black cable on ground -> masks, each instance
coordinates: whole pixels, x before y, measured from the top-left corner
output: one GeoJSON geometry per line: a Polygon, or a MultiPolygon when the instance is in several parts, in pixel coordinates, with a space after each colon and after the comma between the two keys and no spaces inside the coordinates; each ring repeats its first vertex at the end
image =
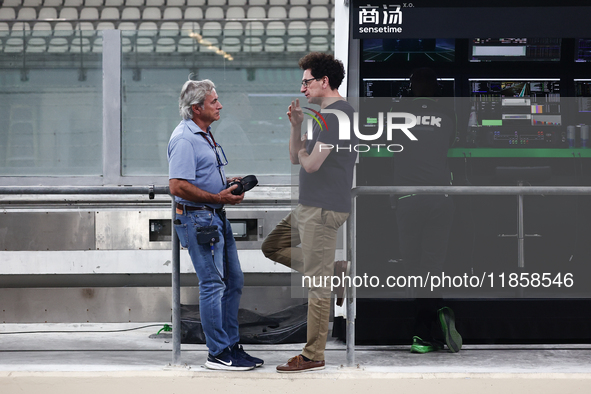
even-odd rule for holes
{"type": "MultiPolygon", "coordinates": [[[[150,324],[152,325],[147,325],[133,328],[113,330],[70,330],[48,331],[30,331],[8,332],[4,332],[0,331],[0,335],[19,334],[40,334],[63,333],[113,333],[131,331],[137,330],[150,327],[163,327],[163,324],[150,324]]],[[[164,324],[164,325],[166,329],[167,324],[164,324]]]]}

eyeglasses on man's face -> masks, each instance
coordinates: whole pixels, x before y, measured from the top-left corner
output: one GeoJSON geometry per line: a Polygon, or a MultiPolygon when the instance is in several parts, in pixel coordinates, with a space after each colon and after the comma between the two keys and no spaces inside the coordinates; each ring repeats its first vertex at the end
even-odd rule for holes
{"type": "Polygon", "coordinates": [[[302,83],[301,83],[304,88],[307,88],[309,83],[310,82],[314,80],[320,80],[323,78],[308,78],[310,79],[306,79],[302,80],[302,83]]]}

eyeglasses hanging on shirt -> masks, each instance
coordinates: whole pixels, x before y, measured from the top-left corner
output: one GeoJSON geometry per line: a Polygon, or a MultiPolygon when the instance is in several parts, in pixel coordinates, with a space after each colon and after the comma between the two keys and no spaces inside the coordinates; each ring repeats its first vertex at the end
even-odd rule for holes
{"type": "Polygon", "coordinates": [[[226,186],[226,181],[223,173],[221,167],[228,165],[228,161],[226,156],[221,145],[216,142],[211,132],[209,130],[205,133],[212,139],[210,140],[205,134],[201,134],[208,143],[213,150],[216,156],[218,170],[224,187],[226,186]]]}
{"type": "Polygon", "coordinates": [[[215,145],[215,150],[216,156],[218,163],[218,167],[220,167],[228,165],[228,161],[224,152],[222,146],[214,141],[215,145]]]}

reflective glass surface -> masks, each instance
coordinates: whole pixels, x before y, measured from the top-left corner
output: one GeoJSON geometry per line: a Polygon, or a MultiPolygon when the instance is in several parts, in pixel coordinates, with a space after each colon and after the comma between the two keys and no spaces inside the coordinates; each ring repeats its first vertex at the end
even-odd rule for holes
{"type": "Polygon", "coordinates": [[[102,175],[102,77],[100,52],[92,52],[92,42],[98,49],[102,40],[95,32],[86,32],[93,35],[77,38],[73,36],[52,38],[42,36],[37,32],[19,32],[20,37],[13,31],[10,36],[5,37],[3,52],[0,58],[0,143],[0,176],[33,176],[102,175]],[[80,47],[80,38],[88,45],[80,47]]]}
{"type": "MultiPolygon", "coordinates": [[[[189,79],[209,79],[213,81],[223,107],[220,120],[211,124],[214,137],[223,147],[229,162],[225,170],[228,175],[290,175],[290,165],[288,154],[288,146],[290,127],[286,116],[287,108],[293,99],[304,96],[299,92],[302,75],[297,63],[312,44],[313,36],[299,37],[302,45],[291,47],[284,31],[268,29],[265,34],[243,34],[237,30],[214,31],[194,29],[161,30],[159,35],[146,31],[122,31],[123,72],[122,76],[123,92],[122,175],[168,175],[166,149],[171,132],[181,120],[178,110],[178,99],[182,85],[189,79]]],[[[327,40],[325,49],[329,50],[327,40]]]]}

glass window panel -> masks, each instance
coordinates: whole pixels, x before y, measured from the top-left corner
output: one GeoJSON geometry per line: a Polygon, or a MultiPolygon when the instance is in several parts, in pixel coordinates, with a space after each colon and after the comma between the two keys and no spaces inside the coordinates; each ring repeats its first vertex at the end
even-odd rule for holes
{"type": "Polygon", "coordinates": [[[150,175],[166,176],[168,172],[166,150],[171,133],[181,120],[178,109],[178,99],[181,87],[189,79],[210,79],[214,82],[223,107],[220,120],[212,124],[212,130],[217,142],[222,145],[229,162],[225,172],[229,175],[289,175],[291,167],[288,154],[288,145],[290,128],[286,113],[291,101],[303,95],[299,92],[302,72],[297,66],[298,60],[308,52],[265,52],[262,44],[258,52],[247,51],[246,41],[248,37],[231,35],[227,32],[217,32],[218,36],[203,37],[183,27],[179,36],[170,35],[164,44],[156,40],[153,50],[135,50],[134,42],[141,37],[145,38],[150,35],[145,31],[136,37],[132,31],[126,32],[122,40],[130,43],[128,50],[123,47],[122,154],[122,170],[124,176],[150,175]],[[239,39],[241,51],[235,51],[228,46],[219,48],[226,38],[239,39]],[[170,47],[166,50],[158,49],[161,44],[170,47]]]}
{"type": "MultiPolygon", "coordinates": [[[[0,120],[0,172],[0,176],[33,176],[102,175],[102,88],[101,53],[46,52],[48,47],[40,45],[33,51],[14,48],[14,52],[4,53],[0,62],[0,120]]],[[[93,37],[93,41],[100,41],[100,37],[93,37]]],[[[25,43],[30,38],[36,37],[25,36],[25,43]]]]}
{"type": "Polygon", "coordinates": [[[168,141],[172,131],[180,121],[178,106],[178,97],[181,86],[178,81],[186,80],[188,72],[184,70],[152,69],[131,70],[125,68],[122,72],[122,171],[123,175],[168,175],[167,148],[168,141]],[[141,79],[136,78],[141,71],[141,79]]]}

